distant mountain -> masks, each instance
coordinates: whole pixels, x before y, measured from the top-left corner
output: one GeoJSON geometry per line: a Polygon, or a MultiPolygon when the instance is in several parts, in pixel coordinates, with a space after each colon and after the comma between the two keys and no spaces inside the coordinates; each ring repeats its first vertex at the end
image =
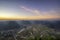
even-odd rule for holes
{"type": "Polygon", "coordinates": [[[27,20],[28,21],[23,21],[25,20],[21,21],[21,24],[26,25],[28,25],[33,24],[31,22],[27,20]]]}
{"type": "Polygon", "coordinates": [[[34,24],[40,24],[48,26],[47,27],[56,29],[60,31],[60,20],[55,21],[57,20],[53,21],[34,21],[34,24]]]}
{"type": "Polygon", "coordinates": [[[8,24],[6,25],[6,29],[9,29],[7,30],[12,29],[16,29],[20,28],[20,26],[17,22],[16,24],[16,21],[8,21],[8,24]]]}
{"type": "Polygon", "coordinates": [[[16,29],[20,28],[20,26],[17,22],[16,24],[16,21],[3,21],[5,22],[0,22],[0,30],[5,30],[16,29]]]}
{"type": "Polygon", "coordinates": [[[24,25],[31,25],[36,24],[34,25],[38,24],[41,25],[39,24],[43,25],[46,25],[47,27],[55,29],[60,31],[60,20],[50,20],[52,21],[46,20],[16,20],[18,21],[14,20],[3,20],[5,21],[0,20],[0,31],[3,30],[8,30],[13,29],[24,28],[23,24],[24,25]]]}
{"type": "Polygon", "coordinates": [[[8,22],[6,21],[1,21],[0,19],[0,31],[4,29],[5,29],[6,26],[8,22]]]}

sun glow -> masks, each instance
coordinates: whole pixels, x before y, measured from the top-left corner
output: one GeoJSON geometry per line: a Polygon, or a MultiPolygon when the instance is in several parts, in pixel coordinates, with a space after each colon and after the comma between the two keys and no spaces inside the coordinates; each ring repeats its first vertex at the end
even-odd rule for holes
{"type": "Polygon", "coordinates": [[[0,18],[0,20],[40,20],[51,19],[57,19],[58,18],[59,20],[60,17],[56,16],[23,16],[15,15],[11,16],[5,15],[1,15],[0,18]]]}
{"type": "Polygon", "coordinates": [[[32,16],[21,16],[15,13],[11,12],[2,11],[1,13],[0,11],[0,20],[40,20],[44,19],[42,20],[49,19],[55,19],[60,18],[59,16],[47,15],[40,15],[36,16],[38,15],[32,16]]]}

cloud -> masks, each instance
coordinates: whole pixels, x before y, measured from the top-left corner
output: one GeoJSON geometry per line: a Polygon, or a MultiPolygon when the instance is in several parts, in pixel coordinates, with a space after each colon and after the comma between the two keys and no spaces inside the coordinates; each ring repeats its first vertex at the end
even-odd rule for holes
{"type": "Polygon", "coordinates": [[[55,10],[52,10],[52,9],[48,11],[44,11],[40,12],[42,11],[35,9],[34,10],[24,6],[20,6],[20,8],[22,8],[24,10],[32,13],[36,15],[34,16],[29,16],[25,18],[30,19],[49,19],[53,18],[51,19],[59,18],[60,20],[60,12],[55,10]]]}
{"type": "Polygon", "coordinates": [[[38,15],[40,15],[40,12],[37,10],[33,10],[32,12],[38,15]]]}
{"type": "Polygon", "coordinates": [[[33,13],[37,15],[40,15],[41,14],[40,11],[35,9],[35,10],[30,9],[24,6],[20,6],[20,8],[24,9],[26,11],[33,13]]]}
{"type": "Polygon", "coordinates": [[[43,12],[44,15],[56,16],[60,16],[60,12],[55,10],[51,10],[43,12]]]}

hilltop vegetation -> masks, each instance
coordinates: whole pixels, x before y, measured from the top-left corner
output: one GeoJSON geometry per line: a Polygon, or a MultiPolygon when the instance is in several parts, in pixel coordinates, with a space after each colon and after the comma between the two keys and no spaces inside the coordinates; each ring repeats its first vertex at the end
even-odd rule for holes
{"type": "MultiPolygon", "coordinates": [[[[60,38],[58,38],[59,36],[57,35],[60,35],[60,34],[56,34],[58,33],[53,29],[51,29],[45,26],[41,25],[33,25],[29,28],[28,28],[20,33],[19,32],[17,37],[23,38],[21,40],[25,40],[23,39],[28,40],[60,40],[60,38]]],[[[19,38],[16,39],[20,40],[19,38]]]]}

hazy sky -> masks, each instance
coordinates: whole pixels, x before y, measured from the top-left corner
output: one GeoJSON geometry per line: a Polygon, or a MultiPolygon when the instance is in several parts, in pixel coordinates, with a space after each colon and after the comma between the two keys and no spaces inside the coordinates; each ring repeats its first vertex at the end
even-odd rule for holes
{"type": "Polygon", "coordinates": [[[60,0],[0,0],[0,17],[13,18],[21,18],[34,19],[40,19],[53,18],[60,18],[60,0]]]}

